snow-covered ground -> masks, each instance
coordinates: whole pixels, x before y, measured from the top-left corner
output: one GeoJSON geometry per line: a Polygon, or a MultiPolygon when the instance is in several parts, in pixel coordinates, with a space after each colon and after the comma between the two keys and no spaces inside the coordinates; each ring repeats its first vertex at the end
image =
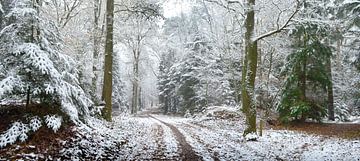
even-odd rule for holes
{"type": "MultiPolygon", "coordinates": [[[[319,136],[290,131],[280,130],[265,130],[263,136],[258,138],[257,141],[247,141],[242,136],[242,132],[244,128],[244,122],[242,117],[234,119],[217,119],[211,116],[207,113],[201,116],[194,118],[186,118],[162,115],[149,112],[145,112],[136,116],[114,116],[113,122],[109,123],[90,118],[89,121],[89,126],[80,127],[75,130],[77,133],[75,138],[66,141],[62,141],[64,148],[60,151],[58,156],[54,156],[50,158],[60,158],[66,160],[81,160],[85,159],[96,160],[198,160],[197,158],[201,158],[200,160],[315,160],[337,160],[356,161],[360,160],[360,140],[348,140],[331,137],[319,136]]],[[[29,159],[39,159],[39,155],[33,154],[23,154],[29,159]]]]}
{"type": "Polygon", "coordinates": [[[198,119],[185,119],[158,115],[154,117],[170,122],[180,129],[181,132],[186,136],[187,140],[198,154],[202,156],[204,160],[290,160],[311,160],[315,161],[322,160],[342,160],[355,161],[360,160],[360,140],[348,140],[330,137],[318,136],[297,132],[282,130],[265,130],[263,136],[258,139],[258,141],[246,141],[242,136],[242,132],[244,128],[243,121],[235,120],[237,121],[226,120],[206,119],[202,118],[198,119]]]}

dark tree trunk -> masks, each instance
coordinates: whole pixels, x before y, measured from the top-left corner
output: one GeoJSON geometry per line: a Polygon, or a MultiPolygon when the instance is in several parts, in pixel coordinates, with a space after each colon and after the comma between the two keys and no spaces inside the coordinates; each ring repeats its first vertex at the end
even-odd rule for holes
{"type": "Polygon", "coordinates": [[[327,89],[328,98],[327,101],[328,115],[328,119],[332,121],[336,120],[335,119],[334,108],[334,100],[333,91],[332,74],[331,59],[330,55],[327,61],[327,64],[328,78],[330,82],[329,83],[327,89]]]}
{"type": "Polygon", "coordinates": [[[105,55],[105,59],[104,63],[105,67],[104,72],[103,97],[102,95],[104,102],[105,100],[105,106],[102,112],[103,117],[108,121],[111,121],[112,117],[112,74],[113,54],[113,31],[114,11],[114,0],[107,0],[106,11],[106,23],[107,21],[106,28],[106,34],[105,55]]]}

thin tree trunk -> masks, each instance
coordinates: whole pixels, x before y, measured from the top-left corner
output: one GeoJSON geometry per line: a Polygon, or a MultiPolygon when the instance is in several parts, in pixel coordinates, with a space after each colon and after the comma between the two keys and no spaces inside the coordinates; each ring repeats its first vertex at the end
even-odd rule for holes
{"type": "Polygon", "coordinates": [[[328,97],[327,101],[328,111],[328,119],[332,121],[336,120],[335,119],[334,108],[334,101],[333,90],[332,75],[331,58],[331,56],[329,56],[329,57],[326,64],[328,73],[328,78],[330,82],[328,85],[327,91],[328,97]]]}
{"type": "Polygon", "coordinates": [[[269,116],[270,109],[272,108],[272,100],[273,99],[276,97],[272,98],[271,97],[271,95],[269,91],[270,91],[269,85],[270,81],[270,77],[272,70],[273,59],[273,55],[275,51],[273,48],[270,52],[270,56],[269,65],[267,76],[266,86],[268,94],[267,92],[267,100],[271,100],[267,105],[266,109],[265,118],[268,118],[269,116]]]}
{"type": "Polygon", "coordinates": [[[142,89],[140,85],[139,90],[138,98],[139,106],[139,110],[140,112],[143,108],[143,104],[142,100],[143,102],[142,97],[142,89]]]}
{"type": "Polygon", "coordinates": [[[31,100],[30,102],[31,99],[30,96],[31,91],[31,87],[29,86],[28,86],[26,98],[26,104],[25,108],[29,108],[31,100]]]}
{"type": "Polygon", "coordinates": [[[105,67],[104,74],[103,95],[103,99],[105,102],[105,106],[102,112],[103,117],[108,121],[111,121],[112,105],[112,74],[113,54],[113,30],[114,10],[114,0],[107,0],[106,11],[106,23],[107,21],[106,28],[106,34],[105,55],[105,67]]]}
{"type": "Polygon", "coordinates": [[[336,65],[339,69],[341,66],[341,53],[342,39],[339,39],[337,42],[337,55],[336,56],[337,60],[336,58],[337,62],[336,60],[336,65]]]}
{"type": "Polygon", "coordinates": [[[255,4],[255,0],[248,0],[248,4],[251,9],[247,12],[246,17],[245,23],[246,27],[245,40],[245,56],[243,65],[242,78],[242,109],[246,116],[246,123],[247,127],[242,135],[245,135],[251,133],[256,133],[256,111],[255,102],[253,101],[254,91],[255,80],[257,65],[257,42],[251,39],[254,34],[255,22],[255,12],[253,8],[252,8],[255,4]]]}
{"type": "MultiPolygon", "coordinates": [[[[299,88],[301,93],[300,94],[300,100],[303,100],[301,101],[306,102],[306,85],[307,75],[306,77],[307,73],[306,74],[307,66],[307,55],[305,55],[299,68],[300,68],[300,73],[299,88]]],[[[304,46],[306,49],[306,44],[308,40],[307,41],[307,36],[305,33],[304,40],[304,46]]]]}
{"type": "Polygon", "coordinates": [[[133,83],[133,88],[132,103],[132,109],[131,113],[134,114],[138,113],[137,112],[138,104],[138,86],[136,81],[134,82],[133,83]]]}
{"type": "Polygon", "coordinates": [[[300,74],[299,87],[301,92],[300,96],[300,100],[301,100],[305,102],[306,102],[306,78],[307,80],[306,75],[306,66],[307,62],[305,57],[304,59],[301,65],[302,65],[300,69],[300,74]]]}
{"type": "MultiPolygon", "coordinates": [[[[36,42],[38,39],[38,35],[40,34],[38,29],[37,29],[35,24],[33,24],[32,27],[31,35],[30,39],[31,43],[36,43],[36,42]]],[[[28,86],[26,93],[26,108],[29,108],[31,101],[31,83],[28,86]]],[[[37,12],[38,15],[39,13],[39,8],[38,10],[39,0],[33,0],[32,2],[32,6],[37,12]]],[[[32,73],[30,72],[26,73],[28,74],[28,78],[31,82],[32,76],[32,73]]],[[[34,21],[33,23],[35,23],[34,21]]]]}
{"type": "Polygon", "coordinates": [[[94,19],[93,38],[93,73],[94,75],[92,79],[92,92],[93,102],[94,100],[97,105],[98,101],[97,92],[98,92],[97,87],[98,73],[99,75],[98,64],[99,66],[98,62],[100,46],[100,38],[99,34],[100,30],[99,26],[100,8],[101,5],[99,0],[94,0],[94,19]]]}
{"type": "MultiPolygon", "coordinates": [[[[2,13],[4,12],[2,7],[1,9],[0,7],[0,32],[3,28],[3,18],[5,14],[6,13],[2,13]]],[[[0,3],[1,6],[4,6],[2,4],[2,0],[0,3]]]]}
{"type": "Polygon", "coordinates": [[[132,114],[136,114],[138,110],[139,102],[139,58],[140,52],[139,50],[135,50],[133,51],[134,57],[134,64],[133,71],[134,75],[133,86],[132,110],[132,114]]]}

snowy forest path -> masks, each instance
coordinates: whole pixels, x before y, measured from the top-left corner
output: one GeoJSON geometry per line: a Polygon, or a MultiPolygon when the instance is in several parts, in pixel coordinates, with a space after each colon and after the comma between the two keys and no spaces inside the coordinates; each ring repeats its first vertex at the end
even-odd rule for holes
{"type": "Polygon", "coordinates": [[[197,155],[195,151],[194,151],[190,145],[186,140],[184,135],[180,132],[178,128],[177,128],[173,125],[169,123],[165,122],[164,121],[149,114],[148,116],[156,120],[169,127],[175,135],[177,141],[179,145],[180,151],[181,149],[180,157],[181,155],[181,160],[191,160],[193,161],[202,160],[200,156],[197,155]]]}
{"type": "Polygon", "coordinates": [[[166,137],[160,132],[166,129],[164,128],[169,128],[172,135],[170,136],[173,137],[175,141],[176,139],[178,149],[177,154],[172,154],[169,156],[178,156],[180,160],[189,161],[199,161],[203,160],[201,156],[200,156],[194,151],[192,147],[186,140],[186,138],[183,133],[181,133],[179,129],[171,122],[165,120],[159,117],[161,113],[156,109],[149,109],[151,110],[142,111],[137,114],[136,117],[138,117],[146,119],[150,119],[149,122],[156,122],[157,126],[159,127],[157,131],[159,131],[158,135],[154,136],[156,137],[156,142],[158,142],[158,146],[157,151],[153,159],[160,158],[159,156],[164,153],[164,156],[169,155],[165,153],[166,149],[167,148],[162,145],[160,140],[163,139],[160,137],[166,137]]]}

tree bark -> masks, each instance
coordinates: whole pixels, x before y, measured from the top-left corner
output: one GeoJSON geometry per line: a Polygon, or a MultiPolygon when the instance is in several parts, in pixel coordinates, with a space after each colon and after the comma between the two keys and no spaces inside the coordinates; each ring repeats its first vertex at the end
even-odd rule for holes
{"type": "MultiPolygon", "coordinates": [[[[134,58],[134,62],[133,71],[134,75],[133,86],[132,105],[132,114],[136,114],[138,110],[139,102],[139,65],[140,57],[139,59],[140,53],[140,48],[138,47],[137,49],[133,50],[134,58]]],[[[137,45],[140,45],[140,41],[139,44],[137,45]]]]}
{"type": "Polygon", "coordinates": [[[100,38],[99,34],[100,30],[99,26],[100,14],[100,6],[101,8],[100,0],[94,0],[94,19],[93,38],[93,73],[94,75],[92,79],[92,98],[95,103],[98,104],[99,99],[97,96],[97,92],[98,92],[97,87],[98,73],[99,75],[98,64],[99,66],[98,62],[100,46],[100,38]]]}
{"type": "Polygon", "coordinates": [[[3,4],[2,6],[2,0],[0,3],[0,32],[3,28],[3,18],[5,14],[4,12],[3,14],[3,7],[2,9],[3,4]]]}
{"type": "Polygon", "coordinates": [[[327,88],[328,100],[327,98],[328,114],[328,119],[332,121],[336,120],[335,119],[334,108],[334,101],[333,90],[332,75],[331,58],[331,56],[329,56],[329,57],[326,64],[328,73],[328,78],[330,82],[329,83],[327,88]]]}
{"type": "Polygon", "coordinates": [[[139,107],[139,111],[141,111],[143,108],[142,92],[142,89],[140,85],[139,87],[138,100],[139,107]]]}
{"type": "Polygon", "coordinates": [[[111,121],[112,105],[112,74],[113,54],[113,31],[114,11],[114,0],[107,0],[106,11],[106,23],[107,21],[106,28],[106,34],[105,55],[105,65],[104,74],[103,95],[103,101],[105,101],[105,106],[102,111],[103,118],[107,120],[107,121],[111,121]]]}
{"type": "Polygon", "coordinates": [[[251,9],[247,12],[246,17],[245,24],[246,28],[245,39],[245,56],[243,65],[242,76],[242,109],[246,116],[246,123],[247,127],[242,135],[245,135],[251,133],[256,133],[256,108],[254,100],[253,102],[254,90],[255,80],[257,65],[257,59],[258,55],[257,46],[257,41],[254,41],[251,39],[254,34],[255,22],[255,12],[253,8],[255,4],[255,0],[248,0],[248,4],[251,9]]]}
{"type": "Polygon", "coordinates": [[[136,114],[137,113],[138,105],[138,86],[136,81],[134,81],[133,84],[133,88],[132,103],[132,107],[131,112],[132,114],[136,114]]]}
{"type": "MultiPolygon", "coordinates": [[[[300,77],[299,82],[300,96],[300,100],[303,100],[301,101],[306,102],[306,83],[307,77],[306,79],[307,75],[306,77],[307,73],[306,74],[307,63],[307,55],[308,57],[307,53],[305,53],[306,55],[305,54],[304,58],[301,63],[299,69],[300,77]]],[[[306,39],[308,39],[306,33],[304,36],[304,46],[306,49],[306,44],[308,40],[306,39]]]]}

